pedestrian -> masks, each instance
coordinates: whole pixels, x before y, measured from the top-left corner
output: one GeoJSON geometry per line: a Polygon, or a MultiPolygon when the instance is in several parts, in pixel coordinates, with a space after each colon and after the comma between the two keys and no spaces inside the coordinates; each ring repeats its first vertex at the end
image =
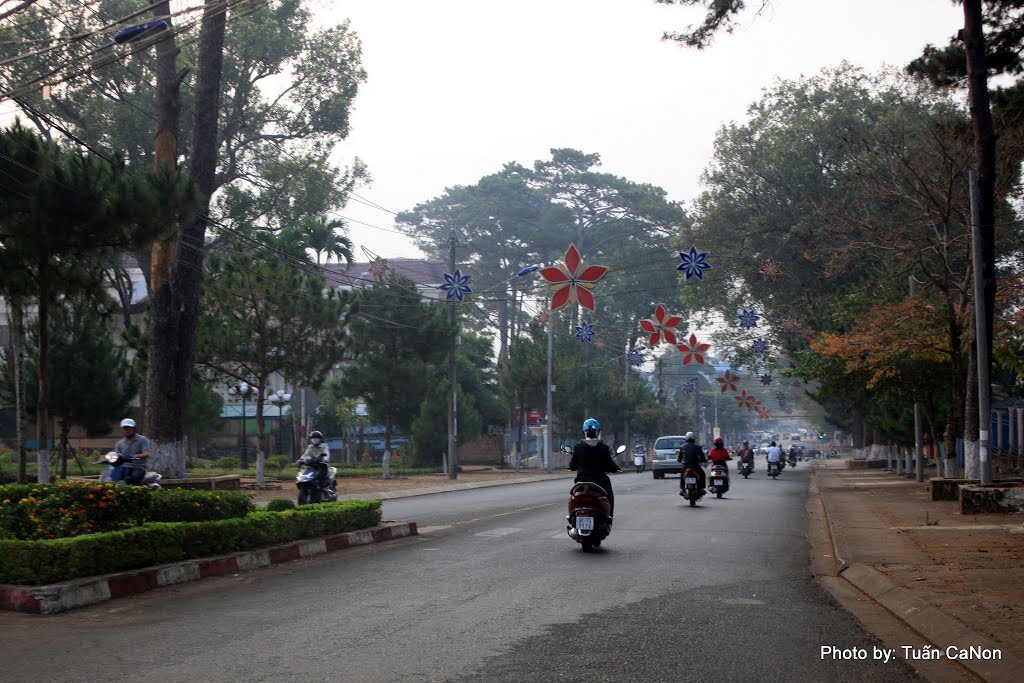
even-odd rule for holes
{"type": "Polygon", "coordinates": [[[634,464],[636,467],[636,471],[638,474],[644,472],[645,458],[645,454],[643,444],[638,444],[634,450],[634,464]]]}

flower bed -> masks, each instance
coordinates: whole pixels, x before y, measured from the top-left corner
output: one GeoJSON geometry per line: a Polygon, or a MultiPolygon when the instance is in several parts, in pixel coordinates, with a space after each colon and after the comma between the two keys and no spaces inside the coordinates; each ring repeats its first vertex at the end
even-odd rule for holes
{"type": "Polygon", "coordinates": [[[354,500],[308,505],[282,512],[254,512],[244,517],[203,522],[153,522],[120,530],[87,534],[68,538],[41,540],[0,539],[0,584],[41,585],[242,550],[248,550],[297,540],[366,529],[379,525],[381,518],[381,501],[354,500]]]}

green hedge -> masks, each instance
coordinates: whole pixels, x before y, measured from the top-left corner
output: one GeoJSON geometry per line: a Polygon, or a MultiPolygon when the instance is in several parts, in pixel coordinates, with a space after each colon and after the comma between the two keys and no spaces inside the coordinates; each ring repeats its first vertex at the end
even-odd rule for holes
{"type": "Polygon", "coordinates": [[[128,529],[52,540],[0,540],[0,584],[40,585],[236,551],[253,549],[308,538],[360,530],[379,525],[381,518],[381,501],[352,500],[308,505],[282,512],[255,512],[244,517],[206,522],[149,523],[128,529]]]}
{"type": "Polygon", "coordinates": [[[190,490],[151,490],[145,487],[89,482],[65,482],[56,484],[16,484],[0,486],[0,538],[39,540],[72,537],[91,533],[112,531],[152,521],[165,522],[207,521],[243,517],[255,509],[250,496],[243,492],[190,490]]]}

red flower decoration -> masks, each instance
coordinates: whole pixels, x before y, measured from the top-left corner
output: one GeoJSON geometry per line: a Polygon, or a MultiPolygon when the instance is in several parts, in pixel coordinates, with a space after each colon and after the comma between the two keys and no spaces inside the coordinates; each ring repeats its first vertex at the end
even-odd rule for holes
{"type": "Polygon", "coordinates": [[[550,310],[555,311],[570,303],[576,303],[591,311],[595,311],[595,300],[590,290],[607,272],[609,268],[602,266],[586,266],[574,244],[570,244],[565,254],[565,262],[552,267],[541,268],[539,272],[544,279],[556,286],[552,296],[550,310]]]}
{"type": "Polygon", "coordinates": [[[759,269],[765,280],[769,280],[774,281],[781,275],[783,270],[781,264],[777,262],[774,258],[769,258],[761,262],[759,269]]]}
{"type": "Polygon", "coordinates": [[[375,278],[383,278],[387,272],[389,268],[387,260],[380,257],[381,256],[376,256],[373,261],[370,262],[368,270],[375,278]]]}
{"type": "Polygon", "coordinates": [[[703,354],[710,348],[710,344],[703,344],[698,342],[695,334],[691,334],[689,342],[684,342],[677,345],[677,349],[684,354],[683,364],[687,365],[694,361],[699,364],[704,364],[704,358],[703,354]]]}
{"type": "Polygon", "coordinates": [[[642,330],[650,335],[649,344],[652,348],[661,342],[662,337],[668,343],[673,345],[677,344],[677,339],[675,333],[675,328],[679,326],[684,319],[680,316],[672,316],[668,315],[664,306],[659,303],[655,310],[654,319],[642,319],[639,324],[642,330]]]}
{"type": "Polygon", "coordinates": [[[722,393],[726,393],[728,391],[736,392],[736,383],[739,378],[730,371],[726,371],[723,377],[715,378],[720,384],[722,393]]]}
{"type": "Polygon", "coordinates": [[[751,411],[754,405],[755,397],[749,394],[743,389],[740,394],[737,394],[734,398],[737,400],[739,408],[745,408],[751,411]]]}

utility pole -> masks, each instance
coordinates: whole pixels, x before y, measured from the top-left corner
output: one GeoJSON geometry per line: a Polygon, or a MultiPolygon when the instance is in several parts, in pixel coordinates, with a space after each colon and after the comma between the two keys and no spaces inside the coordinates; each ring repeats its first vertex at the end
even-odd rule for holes
{"type": "MultiPolygon", "coordinates": [[[[448,319],[454,335],[449,352],[449,374],[450,390],[448,420],[448,449],[447,454],[449,479],[457,479],[457,401],[456,384],[457,380],[456,367],[456,349],[459,339],[456,320],[455,299],[449,299],[448,319]]],[[[449,264],[451,273],[455,273],[456,267],[456,239],[454,226],[450,228],[449,245],[449,264]]]]}
{"type": "Polygon", "coordinates": [[[555,389],[553,382],[553,337],[554,315],[552,314],[548,320],[547,373],[546,412],[546,428],[544,434],[544,442],[546,465],[547,472],[551,473],[553,469],[552,436],[553,422],[553,393],[555,389]]]}
{"type": "MultiPolygon", "coordinates": [[[[915,456],[916,460],[915,473],[917,482],[923,482],[924,478],[922,422],[921,406],[920,402],[915,400],[914,405],[914,424],[915,456]]],[[[909,292],[912,299],[916,297],[916,279],[912,274],[909,278],[909,292]]]]}
{"type": "Polygon", "coordinates": [[[980,205],[981,201],[977,173],[972,169],[969,174],[972,233],[972,252],[975,317],[977,380],[978,384],[979,445],[980,482],[984,484],[992,483],[992,470],[989,454],[991,419],[990,395],[989,340],[987,336],[985,286],[983,271],[982,237],[980,205]]]}

